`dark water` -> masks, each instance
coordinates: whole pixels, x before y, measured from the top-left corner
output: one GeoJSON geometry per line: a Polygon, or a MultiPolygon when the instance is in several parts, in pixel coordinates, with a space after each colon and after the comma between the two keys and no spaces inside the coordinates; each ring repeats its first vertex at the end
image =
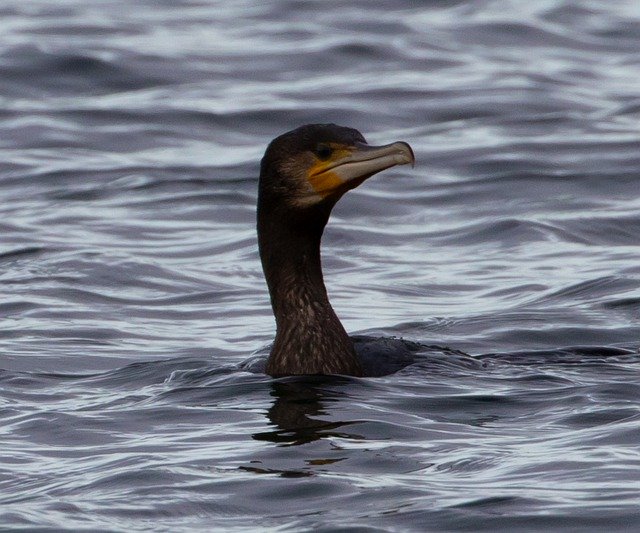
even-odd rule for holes
{"type": "Polygon", "coordinates": [[[0,3],[0,525],[2,529],[95,531],[324,530],[435,531],[636,530],[640,529],[640,5],[635,0],[277,2],[7,1],[0,3]],[[373,379],[275,379],[242,371],[238,365],[271,341],[274,327],[257,254],[253,223],[258,161],[269,139],[303,123],[332,121],[361,129],[371,142],[407,141],[414,147],[419,165],[387,171],[346,196],[336,209],[324,240],[324,264],[331,298],[348,331],[406,338],[469,352],[477,362],[433,355],[395,375],[373,379]]]}

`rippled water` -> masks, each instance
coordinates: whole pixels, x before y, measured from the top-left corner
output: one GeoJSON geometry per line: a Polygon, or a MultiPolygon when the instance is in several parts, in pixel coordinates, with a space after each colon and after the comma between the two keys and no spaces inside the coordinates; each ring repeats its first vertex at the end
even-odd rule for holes
{"type": "Polygon", "coordinates": [[[302,530],[638,530],[640,524],[640,5],[633,0],[390,2],[160,2],[7,0],[0,5],[0,518],[2,528],[108,531],[167,531],[275,529],[302,530]],[[324,235],[324,265],[332,301],[349,332],[402,337],[471,353],[477,360],[433,355],[395,375],[379,378],[275,379],[242,371],[239,364],[271,342],[274,326],[259,263],[254,228],[258,160],[271,137],[308,122],[335,122],[360,129],[371,142],[407,141],[414,147],[419,164],[387,171],[344,197],[324,235]]]}

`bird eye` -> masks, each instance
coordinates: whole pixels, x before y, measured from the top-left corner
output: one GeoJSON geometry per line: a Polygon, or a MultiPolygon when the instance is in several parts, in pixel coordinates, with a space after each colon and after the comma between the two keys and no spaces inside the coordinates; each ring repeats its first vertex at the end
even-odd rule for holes
{"type": "Polygon", "coordinates": [[[317,156],[320,160],[328,160],[332,153],[332,151],[331,147],[325,144],[319,144],[316,148],[315,152],[317,156]]]}

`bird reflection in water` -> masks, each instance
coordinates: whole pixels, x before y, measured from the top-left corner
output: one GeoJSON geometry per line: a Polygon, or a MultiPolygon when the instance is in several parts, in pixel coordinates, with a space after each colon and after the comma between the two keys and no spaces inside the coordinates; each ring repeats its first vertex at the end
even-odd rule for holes
{"type": "Polygon", "coordinates": [[[284,378],[273,381],[271,394],[275,400],[266,415],[275,427],[272,431],[256,433],[252,436],[256,440],[273,442],[282,445],[297,445],[309,443],[323,438],[332,437],[355,439],[364,439],[361,435],[351,434],[341,429],[357,422],[355,421],[327,421],[317,417],[328,415],[327,406],[347,397],[347,393],[340,390],[340,388],[353,382],[353,378],[338,376],[319,376],[312,376],[284,378]]]}

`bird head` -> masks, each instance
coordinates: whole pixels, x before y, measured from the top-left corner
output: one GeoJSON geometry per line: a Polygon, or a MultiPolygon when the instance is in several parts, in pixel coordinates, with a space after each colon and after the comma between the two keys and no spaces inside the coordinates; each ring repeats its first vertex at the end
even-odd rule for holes
{"type": "Polygon", "coordinates": [[[415,160],[411,146],[401,141],[381,146],[369,145],[361,133],[355,129],[329,124],[312,124],[303,126],[279,136],[270,143],[261,162],[260,195],[285,204],[288,208],[301,209],[321,204],[331,207],[345,192],[356,187],[368,178],[381,171],[397,165],[414,164],[415,160]]]}

